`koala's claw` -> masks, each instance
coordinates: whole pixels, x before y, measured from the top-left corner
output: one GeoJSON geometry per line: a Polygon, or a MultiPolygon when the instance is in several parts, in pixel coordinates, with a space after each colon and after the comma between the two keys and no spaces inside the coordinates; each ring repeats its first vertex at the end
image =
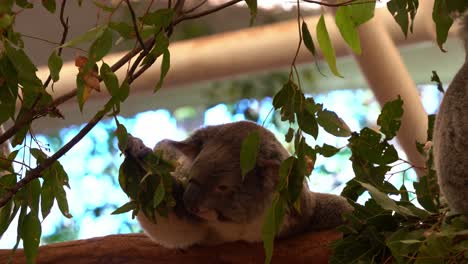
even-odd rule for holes
{"type": "Polygon", "coordinates": [[[127,146],[125,150],[125,154],[135,158],[143,158],[151,152],[152,152],[152,149],[145,146],[142,140],[133,136],[129,135],[128,137],[128,141],[127,146]]]}

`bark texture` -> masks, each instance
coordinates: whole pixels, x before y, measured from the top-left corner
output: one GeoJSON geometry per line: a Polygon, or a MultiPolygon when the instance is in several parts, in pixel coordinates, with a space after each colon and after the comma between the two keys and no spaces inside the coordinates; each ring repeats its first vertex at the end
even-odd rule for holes
{"type": "MultiPolygon", "coordinates": [[[[125,235],[113,235],[102,237],[51,244],[40,247],[37,262],[39,264],[111,264],[115,263],[150,264],[156,263],[161,264],[173,264],[240,263],[244,264],[251,263],[264,263],[263,244],[259,243],[250,244],[241,242],[229,243],[211,247],[196,246],[186,250],[180,250],[166,249],[157,245],[142,234],[127,234],[125,235]]],[[[287,239],[276,241],[272,263],[312,263],[316,264],[327,263],[330,254],[329,243],[341,237],[340,232],[330,230],[320,232],[313,232],[300,235],[287,239]]],[[[25,258],[22,250],[17,250],[12,262],[14,264],[25,263],[25,258]]],[[[11,250],[0,250],[0,263],[7,263],[11,255],[11,250]]]]}

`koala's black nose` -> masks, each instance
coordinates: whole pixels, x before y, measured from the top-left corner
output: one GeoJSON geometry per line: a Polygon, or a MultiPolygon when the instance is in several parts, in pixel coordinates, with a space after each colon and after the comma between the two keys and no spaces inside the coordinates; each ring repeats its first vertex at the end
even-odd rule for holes
{"type": "Polygon", "coordinates": [[[202,194],[200,185],[194,181],[190,181],[185,190],[183,197],[184,204],[187,209],[188,210],[196,215],[199,211],[199,202],[201,198],[202,194]]]}

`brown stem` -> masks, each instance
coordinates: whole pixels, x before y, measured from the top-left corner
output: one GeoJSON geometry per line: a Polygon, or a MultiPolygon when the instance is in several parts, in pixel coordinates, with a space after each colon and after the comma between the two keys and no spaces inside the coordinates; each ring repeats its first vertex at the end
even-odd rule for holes
{"type": "MultiPolygon", "coordinates": [[[[301,0],[304,2],[317,4],[323,6],[332,7],[336,7],[349,5],[356,1],[357,0],[350,0],[340,3],[329,3],[320,1],[310,0],[301,0]]],[[[376,2],[374,1],[368,1],[371,2],[376,2]]]]}
{"type": "MultiPolygon", "coordinates": [[[[63,31],[58,51],[58,56],[62,56],[61,55],[63,48],[62,46],[65,42],[66,38],[68,34],[68,28],[69,30],[68,23],[68,16],[65,22],[64,15],[64,11],[66,3],[67,0],[63,0],[62,3],[60,11],[60,21],[63,28],[63,31]]],[[[44,84],[45,89],[49,84],[52,79],[52,75],[51,77],[50,73],[47,79],[44,84]]]]}
{"type": "Polygon", "coordinates": [[[199,8],[207,2],[209,0],[202,0],[202,1],[189,9],[185,10],[183,10],[183,13],[186,14],[192,13],[194,11],[199,8]]]}
{"type": "Polygon", "coordinates": [[[66,153],[84,137],[105,115],[108,111],[99,111],[93,118],[67,143],[55,153],[53,155],[46,159],[33,169],[27,172],[25,177],[18,181],[15,186],[11,187],[8,191],[0,200],[0,208],[4,206],[16,193],[28,183],[35,179],[40,177],[42,172],[50,166],[61,157],[66,153]]]}
{"type": "Polygon", "coordinates": [[[136,16],[133,8],[129,1],[130,0],[126,0],[127,5],[128,5],[132,20],[132,21],[134,28],[136,37],[140,45],[145,52],[147,52],[147,49],[140,34],[138,25],[136,20],[136,16]]]}
{"type": "Polygon", "coordinates": [[[232,0],[230,1],[213,8],[196,14],[188,15],[183,15],[178,18],[174,20],[173,25],[174,26],[183,21],[188,20],[195,19],[218,11],[233,5],[242,1],[244,0],[232,0]]]}

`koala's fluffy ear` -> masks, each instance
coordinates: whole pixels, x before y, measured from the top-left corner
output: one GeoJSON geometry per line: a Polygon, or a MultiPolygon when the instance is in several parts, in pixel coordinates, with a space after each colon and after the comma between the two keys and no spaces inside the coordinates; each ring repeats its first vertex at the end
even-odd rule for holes
{"type": "Polygon", "coordinates": [[[188,138],[189,139],[187,139],[183,141],[170,141],[169,143],[170,145],[178,150],[190,159],[194,160],[201,150],[202,145],[199,141],[188,138]]]}
{"type": "Polygon", "coordinates": [[[274,188],[277,184],[279,180],[279,169],[281,165],[281,162],[277,160],[269,159],[265,159],[259,158],[257,161],[257,166],[261,173],[259,174],[263,177],[265,185],[269,185],[274,188]]]}

